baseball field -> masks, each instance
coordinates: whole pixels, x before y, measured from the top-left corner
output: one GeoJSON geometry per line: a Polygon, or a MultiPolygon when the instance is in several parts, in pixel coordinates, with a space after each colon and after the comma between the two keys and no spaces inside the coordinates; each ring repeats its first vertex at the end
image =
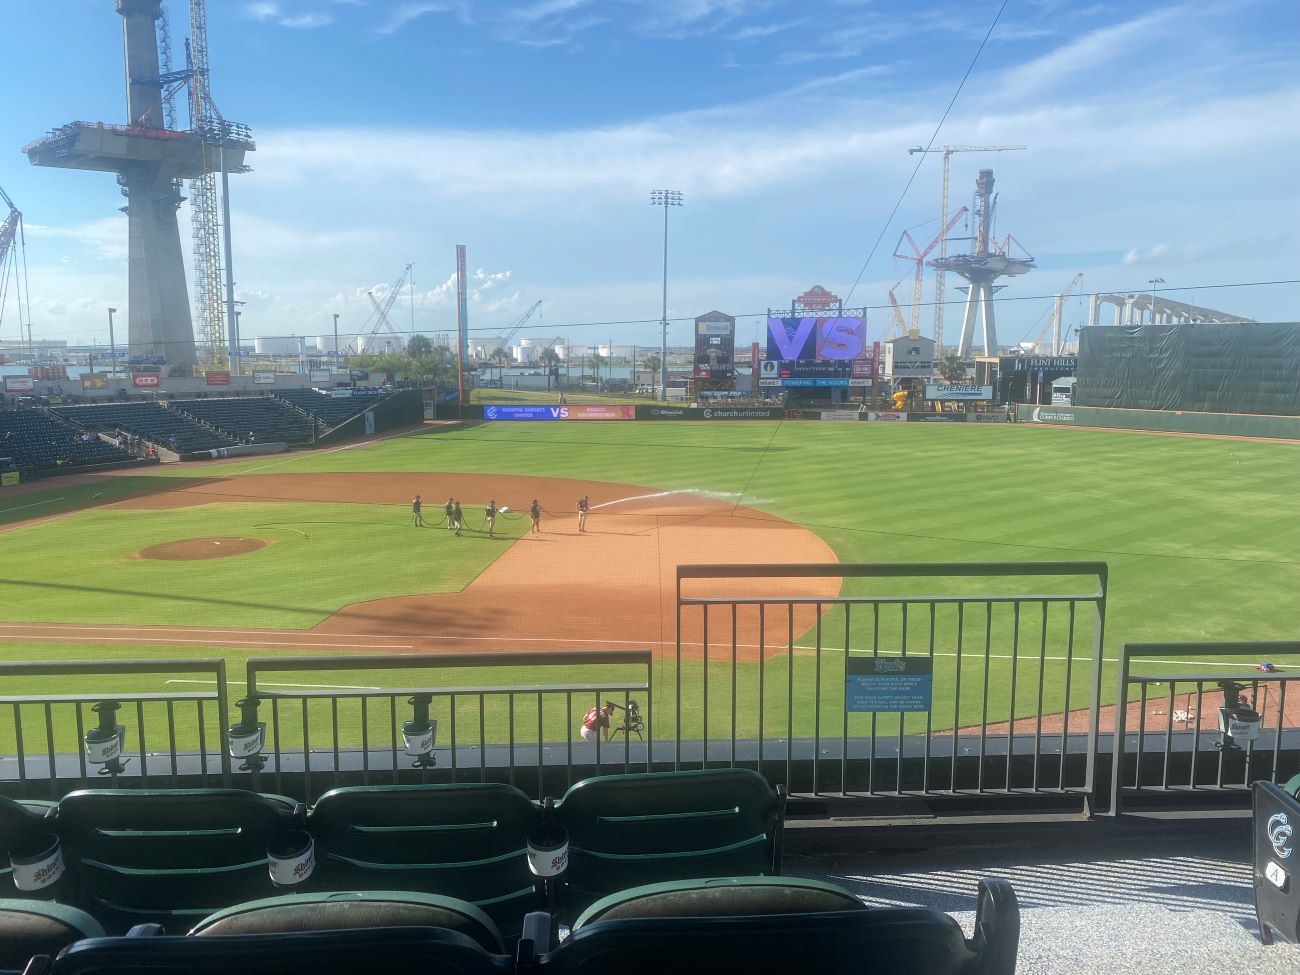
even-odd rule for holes
{"type": "MultiPolygon", "coordinates": [[[[149,471],[53,479],[0,494],[0,653],[7,660],[223,656],[236,675],[249,655],[471,652],[642,647],[655,652],[656,697],[674,683],[674,574],[679,563],[1105,561],[1110,569],[1106,654],[1131,641],[1283,640],[1294,637],[1300,577],[1300,519],[1295,497],[1300,445],[1030,426],[767,422],[567,422],[432,426],[368,444],[238,462],[166,466],[149,471]],[[443,503],[457,498],[466,514],[460,536],[443,523],[443,503]],[[591,497],[587,532],[577,531],[576,502],[591,497]],[[501,507],[494,538],[485,532],[484,505],[501,507]],[[535,498],[543,510],[539,532],[531,532],[527,511],[535,498]],[[424,526],[413,524],[411,500],[422,495],[424,526]]],[[[766,679],[769,693],[790,694],[803,722],[817,696],[835,693],[843,670],[814,675],[806,653],[759,674],[766,661],[753,638],[740,641],[734,681],[742,697],[766,679]]],[[[715,585],[713,592],[824,596],[884,591],[880,582],[827,580],[715,585]]],[[[684,634],[681,681],[689,689],[705,674],[729,686],[731,661],[701,660],[694,634],[684,634]]],[[[990,701],[1013,679],[1039,678],[989,661],[990,701]]],[[[323,686],[367,684],[381,676],[356,671],[310,678],[323,686]]],[[[936,703],[935,727],[966,724],[981,716],[936,703]]],[[[862,614],[848,626],[850,649],[868,646],[871,622],[862,614]]],[[[953,666],[956,633],[941,628],[936,668],[953,666]]],[[[1052,687],[1048,698],[1085,706],[1077,686],[1052,687]]],[[[8,693],[56,691],[48,681],[14,681],[8,693]]],[[[798,615],[797,648],[807,643],[815,612],[798,615]]],[[[827,615],[828,632],[844,631],[843,617],[827,615]]],[[[689,703],[682,722],[699,720],[698,704],[689,703]]],[[[128,681],[104,680],[105,693],[128,681]]]]}

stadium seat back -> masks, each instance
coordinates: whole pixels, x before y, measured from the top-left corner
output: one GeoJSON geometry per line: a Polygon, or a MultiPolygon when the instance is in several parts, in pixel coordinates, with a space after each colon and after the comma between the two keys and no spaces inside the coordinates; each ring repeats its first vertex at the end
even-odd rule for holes
{"type": "Polygon", "coordinates": [[[53,826],[48,822],[41,828],[48,806],[20,803],[6,797],[0,797],[0,897],[5,898],[21,897],[26,896],[14,886],[7,852],[23,839],[37,832],[53,830],[53,826]]]}
{"type": "Polygon", "coordinates": [[[593,777],[575,784],[555,807],[555,819],[569,831],[569,861],[560,892],[570,916],[606,894],[648,883],[709,877],[764,875],[779,872],[778,840],[783,814],[782,798],[756,773],[743,769],[711,770],[593,777]]]}
{"type": "Polygon", "coordinates": [[[499,954],[505,950],[498,928],[486,914],[470,903],[459,899],[419,893],[386,891],[382,892],[326,892],[288,895],[241,904],[215,913],[204,919],[190,931],[191,935],[205,937],[379,928],[432,927],[456,931],[472,939],[486,951],[499,954]]]}
{"type": "Polygon", "coordinates": [[[321,881],[333,889],[370,890],[418,890],[464,899],[482,907],[505,928],[516,928],[534,901],[534,883],[526,863],[526,835],[542,814],[523,792],[505,784],[485,784],[340,788],[320,796],[308,815],[308,826],[316,838],[321,881]]]}
{"type": "Polygon", "coordinates": [[[575,931],[595,921],[658,917],[713,917],[868,910],[858,897],[841,887],[814,879],[757,876],[686,880],[639,886],[603,897],[584,912],[572,925],[575,931]]]}
{"type": "Polygon", "coordinates": [[[71,793],[59,803],[56,821],[68,857],[74,861],[78,902],[113,930],[149,921],[184,928],[216,909],[275,893],[267,868],[267,847],[277,835],[295,824],[290,802],[239,790],[197,789],[193,790],[90,790],[71,793]]]}
{"type": "Polygon", "coordinates": [[[355,975],[372,972],[388,975],[509,975],[513,962],[508,956],[491,954],[462,933],[434,928],[378,928],[363,930],[213,937],[124,937],[83,940],[67,950],[50,967],[47,975],[123,975],[146,972],[197,975],[283,975],[300,972],[315,975],[355,975]]]}
{"type": "Polygon", "coordinates": [[[28,900],[0,899],[0,970],[22,970],[31,958],[37,955],[54,955],[69,945],[83,938],[101,937],[105,933],[96,920],[84,912],[66,905],[28,900]]]}

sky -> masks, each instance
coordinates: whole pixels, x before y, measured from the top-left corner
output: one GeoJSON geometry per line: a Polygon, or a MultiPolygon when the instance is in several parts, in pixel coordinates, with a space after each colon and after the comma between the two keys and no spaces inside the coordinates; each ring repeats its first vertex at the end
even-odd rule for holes
{"type": "MultiPolygon", "coordinates": [[[[1190,0],[1186,3],[1010,0],[936,137],[934,133],[1003,0],[208,0],[213,97],[224,116],[253,127],[252,173],[231,177],[234,268],[244,336],[327,333],[337,312],[343,332],[369,329],[371,291],[381,298],[409,261],[415,286],[394,302],[395,326],[433,334],[455,328],[454,245],[469,248],[471,329],[498,332],[540,300],[526,337],[658,344],[664,212],[649,205],[652,188],[682,190],[686,205],[670,212],[668,316],[683,320],[716,309],[738,316],[738,341],[759,339],[762,315],[818,283],[868,311],[869,338],[890,335],[889,288],[909,312],[911,265],[892,256],[903,229],[927,244],[939,229],[941,157],[908,155],[915,145],[1027,145],[1024,151],[954,153],[951,159],[951,209],[970,202],[978,169],[993,168],[998,185],[997,236],[1013,234],[1038,265],[999,293],[999,336],[1004,344],[1038,335],[1058,294],[1082,271],[1081,291],[1142,291],[1158,276],[1170,297],[1269,322],[1300,319],[1300,285],[1210,290],[1209,286],[1300,278],[1299,71],[1300,5],[1293,0],[1190,0]]],[[[5,0],[0,184],[25,215],[34,337],[106,341],[108,306],[126,307],[126,224],[111,176],[30,167],[19,146],[70,120],[125,121],[120,20],[110,0],[5,0]]],[[[188,30],[187,3],[167,0],[176,52],[188,30]]],[[[1066,324],[1083,322],[1085,300],[1068,302],[1066,324]]],[[[0,324],[0,339],[17,336],[12,304],[0,324]]],[[[961,306],[948,305],[946,338],[954,340],[961,306]]],[[[673,321],[669,341],[686,344],[691,325],[673,321]]],[[[947,301],[960,302],[959,281],[949,274],[947,301]]],[[[918,320],[929,335],[934,309],[924,306],[918,320]]],[[[189,250],[188,208],[181,207],[183,240],[189,250]]],[[[929,271],[922,300],[935,300],[929,271]]]]}

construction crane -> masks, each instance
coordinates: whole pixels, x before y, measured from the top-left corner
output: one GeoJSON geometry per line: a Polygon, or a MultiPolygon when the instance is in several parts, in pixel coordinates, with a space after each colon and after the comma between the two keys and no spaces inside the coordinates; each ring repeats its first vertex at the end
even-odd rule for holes
{"type": "Polygon", "coordinates": [[[1,187],[0,198],[8,208],[8,212],[0,226],[0,324],[3,320],[3,311],[6,305],[9,279],[8,264],[12,252],[13,256],[13,273],[16,302],[18,312],[19,342],[22,342],[23,316],[23,293],[27,291],[27,316],[28,342],[31,347],[30,296],[27,280],[25,248],[25,235],[23,229],[23,215],[1,187]],[[19,251],[12,250],[16,239],[19,243],[19,251]]]}
{"type": "MultiPolygon", "coordinates": [[[[382,305],[374,296],[373,291],[368,291],[367,295],[374,309],[375,315],[375,324],[364,340],[364,351],[371,352],[371,341],[377,336],[381,329],[385,329],[395,337],[400,339],[400,335],[393,326],[389,318],[389,313],[398,295],[402,291],[413,268],[413,264],[407,263],[401,274],[387,292],[382,305]]],[[[358,348],[357,353],[363,350],[358,348]]]]}
{"type": "Polygon", "coordinates": [[[903,336],[907,331],[907,325],[895,295],[896,289],[906,281],[905,277],[899,280],[888,292],[888,296],[891,308],[892,331],[890,335],[891,339],[903,336]]]}
{"type": "Polygon", "coordinates": [[[507,333],[503,336],[498,344],[500,348],[508,349],[510,343],[541,306],[543,302],[539,300],[532,305],[524,314],[511,325],[507,333]]]}
{"type": "Polygon", "coordinates": [[[947,239],[947,234],[958,221],[970,211],[964,205],[945,223],[937,236],[923,249],[919,248],[908,230],[903,231],[893,257],[910,261],[915,264],[913,291],[910,319],[910,330],[917,330],[919,326],[920,307],[925,259],[934,249],[947,239]],[[913,253],[898,253],[905,241],[913,253]]]}
{"type": "MultiPolygon", "coordinates": [[[[947,226],[949,186],[950,158],[953,153],[962,152],[1013,151],[1026,150],[1028,146],[1020,145],[987,146],[947,145],[939,148],[916,147],[908,150],[909,154],[930,154],[941,153],[943,158],[941,198],[941,224],[947,226]]],[[[936,358],[942,355],[945,290],[945,272],[941,269],[936,269],[936,295],[934,328],[935,352],[936,358]]],[[[939,259],[946,257],[946,233],[939,241],[939,259]]]]}

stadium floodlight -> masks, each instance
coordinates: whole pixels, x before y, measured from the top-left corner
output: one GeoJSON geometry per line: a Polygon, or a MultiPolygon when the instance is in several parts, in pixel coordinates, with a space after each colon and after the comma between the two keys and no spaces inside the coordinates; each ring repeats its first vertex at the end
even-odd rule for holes
{"type": "Polygon", "coordinates": [[[116,723],[116,713],[122,705],[116,701],[105,701],[95,705],[90,709],[98,714],[98,725],[87,732],[83,737],[84,754],[89,764],[100,766],[98,775],[116,775],[125,771],[125,762],[121,757],[125,740],[125,727],[116,723]]]}
{"type": "Polygon", "coordinates": [[[1153,279],[1149,279],[1148,283],[1150,286],[1150,314],[1149,323],[1154,324],[1156,319],[1155,298],[1156,286],[1165,283],[1165,279],[1158,277],[1154,277],[1153,279]]]}
{"type": "Polygon", "coordinates": [[[413,708],[413,718],[404,723],[402,729],[405,754],[414,758],[413,767],[423,769],[436,767],[436,757],[432,754],[436,740],[437,722],[429,719],[429,707],[432,700],[432,694],[416,694],[407,701],[413,708]]]}
{"type": "Polygon", "coordinates": [[[1223,705],[1219,710],[1218,729],[1223,738],[1217,747],[1223,750],[1240,750],[1240,742],[1254,742],[1259,736],[1262,724],[1262,716],[1241,696],[1244,689],[1241,685],[1229,680],[1219,681],[1219,686],[1223,692],[1223,705]]]}
{"type": "Polygon", "coordinates": [[[259,771],[265,766],[267,759],[262,753],[265,745],[266,723],[258,721],[258,707],[260,700],[254,696],[240,700],[235,704],[241,710],[241,720],[227,730],[227,746],[229,755],[233,758],[241,759],[240,771],[259,771]]]}
{"type": "Polygon", "coordinates": [[[664,211],[663,262],[663,279],[661,331],[660,396],[661,401],[667,401],[668,354],[667,345],[667,331],[668,327],[667,310],[668,229],[668,214],[671,207],[684,205],[683,194],[680,190],[651,190],[651,205],[663,207],[664,211]]]}

